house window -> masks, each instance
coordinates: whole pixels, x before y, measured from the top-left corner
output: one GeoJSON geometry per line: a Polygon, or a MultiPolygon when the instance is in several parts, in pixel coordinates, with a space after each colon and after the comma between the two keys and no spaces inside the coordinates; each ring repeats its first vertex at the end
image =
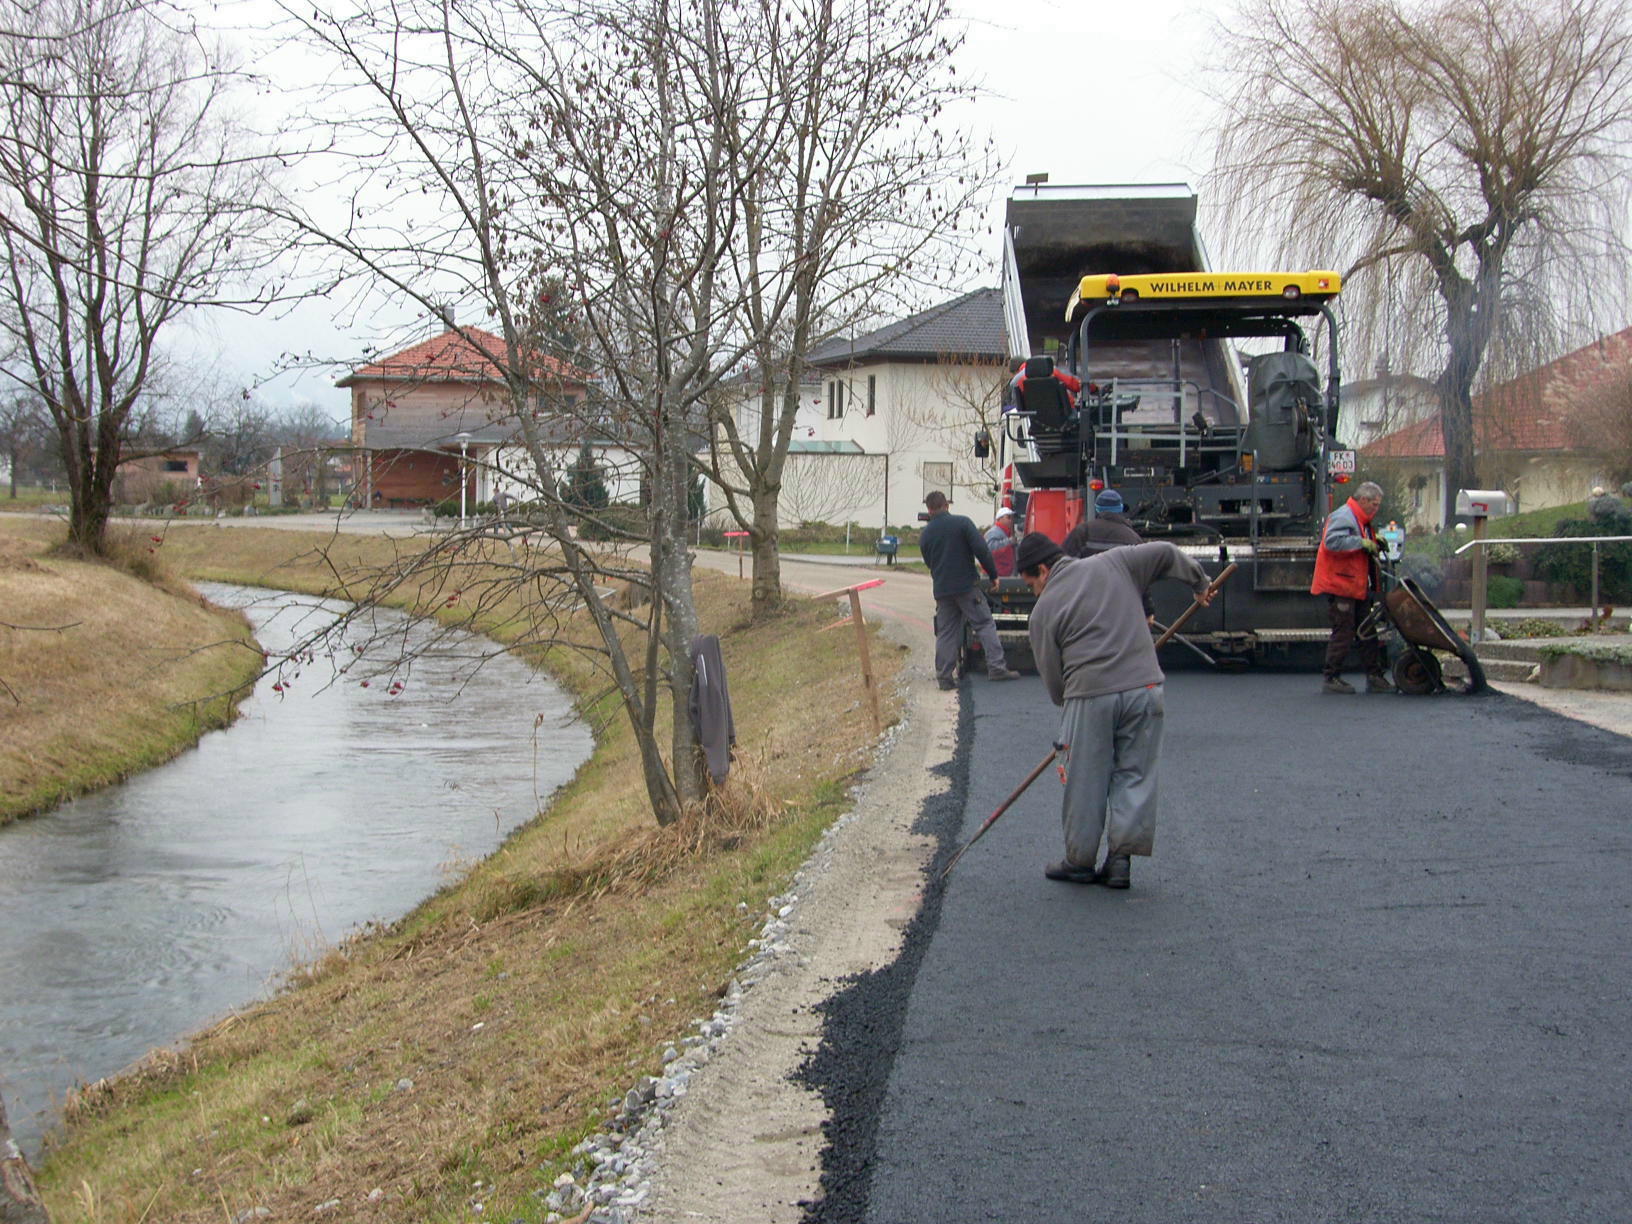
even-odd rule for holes
{"type": "Polygon", "coordinates": [[[876,409],[876,375],[869,375],[867,379],[867,395],[866,416],[871,417],[875,415],[876,409]]]}
{"type": "Polygon", "coordinates": [[[184,460],[172,460],[164,460],[164,471],[175,473],[184,473],[188,471],[188,463],[184,460]]]}
{"type": "Polygon", "coordinates": [[[937,490],[950,494],[953,477],[953,464],[949,462],[925,462],[922,466],[922,473],[924,484],[924,493],[937,490]]]}
{"type": "Polygon", "coordinates": [[[827,416],[830,420],[843,418],[844,412],[844,384],[836,379],[828,383],[828,409],[827,416]]]}

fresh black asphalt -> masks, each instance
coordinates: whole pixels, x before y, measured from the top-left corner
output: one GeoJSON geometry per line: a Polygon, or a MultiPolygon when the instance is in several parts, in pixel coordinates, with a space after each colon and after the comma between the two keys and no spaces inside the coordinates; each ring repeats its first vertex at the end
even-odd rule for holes
{"type": "MultiPolygon", "coordinates": [[[[1157,855],[1135,860],[1131,892],[1046,882],[1041,867],[1060,856],[1057,779],[1046,773],[938,887],[931,881],[899,962],[851,984],[827,1006],[825,1039],[804,1073],[832,1108],[821,1198],[806,1209],[810,1221],[897,1224],[968,1221],[1310,1222],[1323,1221],[1606,1221],[1632,1218],[1629,1106],[1632,1093],[1632,742],[1503,697],[1321,696],[1313,676],[1176,674],[1169,679],[1157,855]]],[[[942,863],[1049,749],[1056,718],[1036,677],[1000,686],[976,677],[964,684],[961,744],[947,794],[925,806],[920,826],[940,838],[942,863]]]]}

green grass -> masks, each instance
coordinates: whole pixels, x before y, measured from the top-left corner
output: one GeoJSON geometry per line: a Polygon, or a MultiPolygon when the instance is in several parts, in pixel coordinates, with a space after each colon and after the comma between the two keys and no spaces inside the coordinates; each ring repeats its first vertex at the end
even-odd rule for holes
{"type": "Polygon", "coordinates": [[[0,493],[0,513],[9,512],[34,512],[47,505],[67,505],[69,495],[65,489],[53,490],[38,486],[27,486],[19,485],[14,498],[8,485],[0,493]]]}
{"type": "Polygon", "coordinates": [[[1568,520],[1583,520],[1589,518],[1586,503],[1582,501],[1493,519],[1488,522],[1487,535],[1496,538],[1543,538],[1556,535],[1558,523],[1568,520]]]}

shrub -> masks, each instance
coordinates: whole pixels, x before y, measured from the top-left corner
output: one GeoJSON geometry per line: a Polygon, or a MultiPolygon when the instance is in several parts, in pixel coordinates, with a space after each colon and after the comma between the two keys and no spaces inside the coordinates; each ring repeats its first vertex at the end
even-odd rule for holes
{"type": "Polygon", "coordinates": [[[1487,587],[1487,607],[1503,609],[1517,607],[1522,600],[1525,585],[1521,579],[1505,575],[1493,575],[1488,578],[1487,587]]]}
{"type": "MultiPolygon", "coordinates": [[[[1582,593],[1589,592],[1591,584],[1592,546],[1587,544],[1560,544],[1543,545],[1537,551],[1536,567],[1538,575],[1549,581],[1569,584],[1582,593]]],[[[1632,543],[1606,543],[1599,545],[1599,571],[1600,599],[1624,603],[1632,598],[1632,543]]],[[[1560,521],[1553,531],[1560,536],[1632,535],[1632,510],[1617,502],[1616,509],[1592,519],[1560,521]]]]}
{"type": "Polygon", "coordinates": [[[581,444],[576,460],[570,468],[560,490],[561,498],[568,506],[591,512],[597,512],[609,508],[610,499],[599,466],[596,462],[590,444],[586,441],[581,444]]]}
{"type": "Polygon", "coordinates": [[[1429,556],[1420,553],[1416,554],[1406,553],[1397,564],[1396,570],[1401,577],[1412,579],[1431,597],[1443,586],[1443,576],[1440,566],[1429,556]]]}
{"type": "Polygon", "coordinates": [[[648,516],[645,508],[637,505],[613,504],[595,512],[593,518],[586,516],[578,519],[580,537],[587,540],[603,541],[621,538],[620,532],[644,537],[648,530],[648,516]]]}
{"type": "Polygon", "coordinates": [[[1494,565],[1515,563],[1520,560],[1520,553],[1519,546],[1513,544],[1498,543],[1485,546],[1487,562],[1494,565]]]}

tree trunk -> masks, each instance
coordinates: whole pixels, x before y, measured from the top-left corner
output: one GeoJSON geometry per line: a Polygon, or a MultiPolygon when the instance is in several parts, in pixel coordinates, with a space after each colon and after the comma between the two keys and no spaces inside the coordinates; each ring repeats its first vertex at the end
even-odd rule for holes
{"type": "Polygon", "coordinates": [[[1474,487],[1477,478],[1472,419],[1471,394],[1466,386],[1459,387],[1447,386],[1443,380],[1440,387],[1442,438],[1445,454],[1444,520],[1449,525],[1455,512],[1456,496],[1459,489],[1474,487]]]}
{"type": "Polygon", "coordinates": [[[759,620],[773,613],[783,601],[780,579],[779,529],[779,491],[761,486],[752,491],[753,522],[750,533],[753,563],[751,609],[753,619],[759,620]]]}
{"type": "Polygon", "coordinates": [[[111,510],[108,494],[98,490],[99,481],[92,480],[73,488],[70,506],[69,535],[74,544],[87,555],[102,556],[105,550],[105,534],[111,510]]]}
{"type": "Polygon", "coordinates": [[[0,1224],[50,1224],[50,1217],[35,1187],[31,1171],[25,1158],[12,1140],[3,1100],[0,1100],[0,1224]]]}
{"type": "Polygon", "coordinates": [[[1437,382],[1441,411],[1441,428],[1445,459],[1444,522],[1451,523],[1458,489],[1474,487],[1477,479],[1472,399],[1472,386],[1484,354],[1493,308],[1487,303],[1482,311],[1474,286],[1460,279],[1442,290],[1447,306],[1446,335],[1448,354],[1445,368],[1437,382]]]}
{"type": "Polygon", "coordinates": [[[686,510],[690,468],[683,427],[670,426],[659,440],[660,479],[657,504],[653,509],[657,550],[654,557],[656,588],[664,604],[663,641],[669,655],[672,718],[671,763],[675,789],[682,808],[700,799],[705,792],[696,730],[690,716],[690,695],[693,679],[690,646],[699,629],[691,576],[691,557],[686,536],[686,510]]]}

